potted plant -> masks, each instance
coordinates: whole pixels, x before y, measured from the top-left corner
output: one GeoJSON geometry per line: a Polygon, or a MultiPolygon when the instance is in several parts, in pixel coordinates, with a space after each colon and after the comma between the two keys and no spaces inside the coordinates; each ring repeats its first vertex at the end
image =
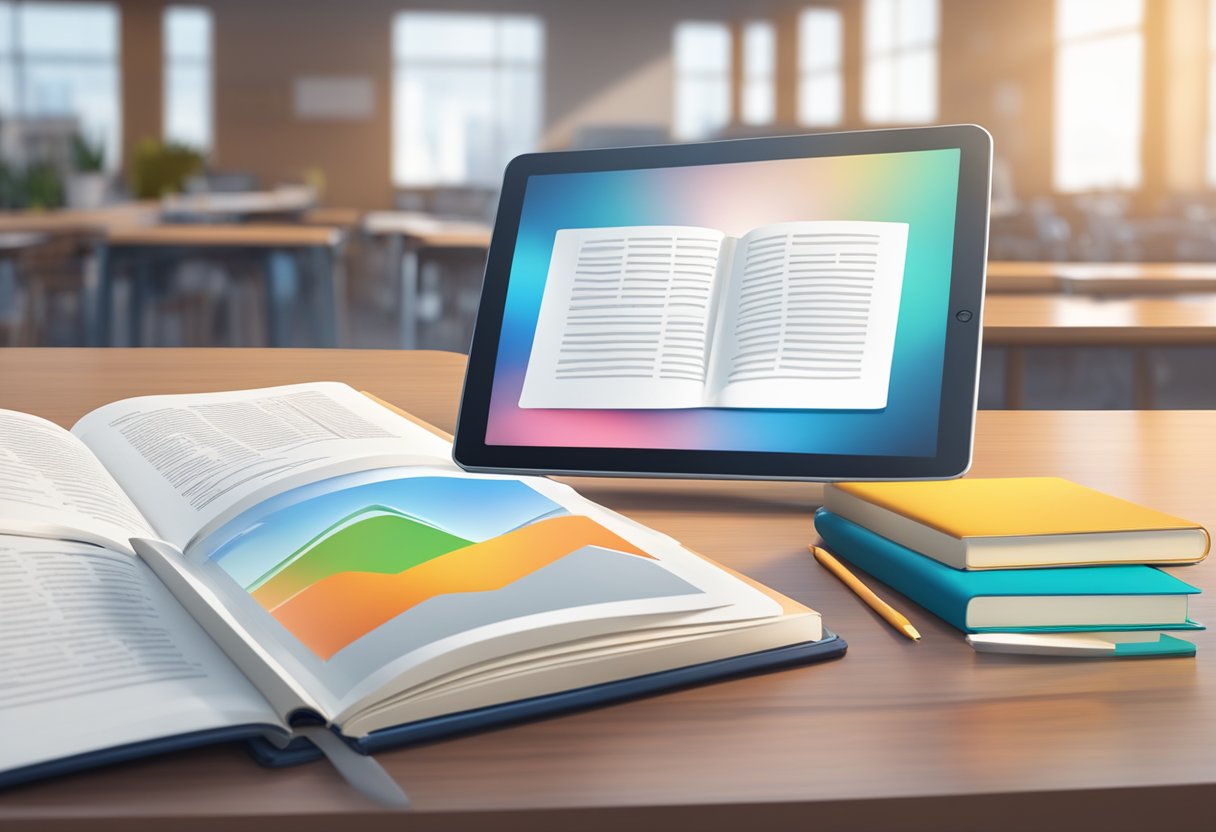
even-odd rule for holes
{"type": "Polygon", "coordinates": [[[188,179],[204,170],[206,157],[198,151],[180,143],[163,143],[158,140],[149,138],[142,141],[137,145],[131,161],[130,176],[130,190],[137,199],[158,199],[165,196],[182,192],[188,179]]]}
{"type": "Polygon", "coordinates": [[[96,209],[104,204],[108,191],[109,179],[104,170],[104,145],[100,141],[92,142],[82,134],[77,133],[72,140],[73,173],[69,178],[67,185],[68,202],[71,207],[79,209],[96,209]]]}
{"type": "Polygon", "coordinates": [[[27,168],[21,181],[22,201],[23,207],[38,210],[49,210],[61,207],[63,203],[63,189],[59,170],[51,163],[41,162],[27,168]]]}

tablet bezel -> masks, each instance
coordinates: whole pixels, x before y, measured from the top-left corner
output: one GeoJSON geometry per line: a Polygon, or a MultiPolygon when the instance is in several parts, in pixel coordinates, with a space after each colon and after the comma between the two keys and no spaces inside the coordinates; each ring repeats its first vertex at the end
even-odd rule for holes
{"type": "Polygon", "coordinates": [[[977,395],[987,249],[992,141],[986,130],[973,124],[948,126],[746,139],[689,144],[527,154],[516,158],[506,168],[459,410],[453,453],[456,463],[467,470],[485,472],[805,480],[942,479],[960,476],[970,467],[977,395]],[[845,455],[743,451],[487,445],[485,439],[507,290],[527,181],[532,175],[703,165],[814,157],[869,155],[940,149],[960,149],[959,179],[936,454],[932,456],[845,455]]]}

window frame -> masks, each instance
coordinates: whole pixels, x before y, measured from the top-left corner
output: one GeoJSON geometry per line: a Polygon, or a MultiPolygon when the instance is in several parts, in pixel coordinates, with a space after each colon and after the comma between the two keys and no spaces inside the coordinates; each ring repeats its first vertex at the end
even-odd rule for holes
{"type": "Polygon", "coordinates": [[[776,118],[777,42],[776,27],[772,20],[758,19],[750,19],[743,22],[741,33],[739,120],[743,124],[755,126],[775,123],[776,118]],[[751,49],[749,43],[749,32],[764,32],[769,42],[769,60],[763,73],[754,76],[751,71],[751,49]],[[757,116],[749,111],[750,92],[756,84],[767,100],[763,115],[757,116]]]}
{"type": "Polygon", "coordinates": [[[1206,80],[1207,86],[1206,105],[1207,109],[1205,126],[1207,131],[1205,151],[1206,184],[1210,187],[1216,187],[1216,0],[1208,0],[1206,11],[1208,16],[1207,21],[1206,44],[1207,59],[1206,64],[1206,80]]]}
{"type": "Polygon", "coordinates": [[[900,9],[908,0],[864,0],[862,7],[862,119],[869,124],[890,125],[931,124],[940,117],[941,81],[940,52],[941,36],[941,0],[928,0],[933,4],[935,24],[932,36],[924,40],[901,39],[900,26],[900,9]],[[931,84],[932,100],[928,113],[909,115],[899,107],[899,99],[894,93],[894,80],[898,78],[900,64],[922,52],[927,52],[932,58],[933,66],[931,84]],[[892,93],[890,109],[885,113],[875,111],[876,104],[869,94],[871,79],[878,70],[876,64],[887,64],[892,78],[892,93]],[[892,12],[888,27],[890,34],[890,46],[876,49],[871,38],[872,8],[876,8],[878,3],[887,3],[892,12]]]}
{"type": "Polygon", "coordinates": [[[211,7],[194,3],[170,3],[162,7],[162,106],[161,131],[162,141],[184,143],[194,147],[190,142],[184,142],[178,137],[172,136],[169,122],[171,107],[170,69],[175,66],[180,67],[203,68],[205,72],[208,111],[206,117],[206,141],[196,148],[209,155],[214,152],[215,142],[215,70],[214,63],[216,51],[215,16],[211,7]],[[201,11],[206,15],[208,23],[208,40],[205,56],[174,56],[170,54],[170,40],[168,36],[169,15],[175,10],[201,11]]]}
{"type": "Polygon", "coordinates": [[[843,123],[845,114],[844,37],[844,23],[842,11],[838,8],[822,6],[810,6],[800,10],[798,19],[797,76],[798,92],[796,118],[798,125],[812,127],[827,127],[838,126],[843,123]],[[834,63],[807,68],[805,35],[812,17],[831,18],[836,29],[837,51],[834,63]],[[809,84],[817,80],[832,80],[837,90],[839,107],[833,119],[812,119],[804,106],[804,95],[809,84]]]}
{"type": "Polygon", "coordinates": [[[44,1],[20,2],[0,0],[0,7],[7,7],[10,28],[6,45],[0,47],[0,66],[7,65],[11,75],[9,82],[12,95],[12,109],[0,108],[0,119],[31,120],[43,117],[75,117],[87,138],[103,140],[103,168],[108,174],[117,171],[123,162],[123,139],[122,7],[116,0],[77,0],[72,5],[44,1]],[[35,113],[30,110],[30,96],[26,84],[32,68],[83,68],[112,71],[114,109],[110,135],[101,136],[91,135],[79,113],[35,113]],[[20,14],[39,7],[53,8],[62,11],[66,5],[89,6],[111,14],[114,30],[112,43],[108,44],[109,50],[86,54],[68,51],[30,49],[24,44],[20,14]]]}
{"type": "Polygon", "coordinates": [[[1052,39],[1053,61],[1053,91],[1052,186],[1054,191],[1061,193],[1127,192],[1136,190],[1143,185],[1143,157],[1145,121],[1145,75],[1146,67],[1145,44],[1145,28],[1147,9],[1144,0],[1137,0],[1140,10],[1137,23],[1065,35],[1060,30],[1064,4],[1069,0],[1055,0],[1052,39]],[[1118,182],[1070,184],[1063,176],[1061,102],[1063,97],[1061,68],[1065,52],[1073,48],[1129,36],[1134,34],[1138,39],[1140,84],[1133,121],[1137,123],[1134,139],[1135,151],[1132,155],[1134,167],[1130,181],[1118,182]]]}
{"type": "MultiPolygon", "coordinates": [[[[544,130],[544,86],[546,66],[546,28],[543,16],[529,13],[401,9],[393,14],[390,36],[392,107],[396,107],[399,79],[413,69],[431,70],[442,69],[488,70],[492,78],[492,86],[496,87],[506,72],[522,70],[533,73],[538,87],[536,137],[538,142],[544,130]],[[438,55],[408,56],[397,44],[397,31],[410,18],[460,18],[489,21],[494,29],[494,50],[492,55],[484,59],[461,56],[453,58],[438,55]],[[504,54],[502,28],[504,22],[526,20],[539,27],[540,43],[534,60],[504,54]]],[[[390,147],[392,184],[395,189],[478,188],[487,184],[471,180],[451,183],[440,178],[424,181],[406,180],[404,154],[399,162],[398,155],[406,152],[397,134],[397,114],[394,110],[390,117],[392,138],[390,147]]],[[[505,114],[500,96],[494,95],[493,142],[496,156],[501,158],[507,141],[504,132],[505,114]]],[[[510,159],[502,158],[504,168],[510,159]]]]}
{"type": "Polygon", "coordinates": [[[714,131],[730,125],[733,111],[735,54],[734,41],[730,24],[724,21],[711,19],[683,19],[675,22],[672,32],[672,68],[673,88],[671,129],[673,138],[679,141],[700,141],[708,139],[714,131]],[[725,117],[720,124],[714,125],[704,132],[683,132],[679,117],[681,112],[681,90],[685,81],[720,82],[725,84],[725,117]],[[679,32],[685,27],[703,27],[716,29],[721,34],[725,34],[726,53],[723,69],[688,69],[680,66],[679,32]]]}

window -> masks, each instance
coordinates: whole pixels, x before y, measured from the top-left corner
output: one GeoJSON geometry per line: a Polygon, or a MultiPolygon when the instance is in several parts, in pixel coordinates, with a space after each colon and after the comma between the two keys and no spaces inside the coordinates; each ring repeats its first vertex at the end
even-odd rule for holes
{"type": "Polygon", "coordinates": [[[164,140],[184,144],[208,153],[213,147],[212,61],[212,16],[209,9],[197,6],[174,6],[166,7],[163,20],[164,44],[163,133],[164,140]]]}
{"type": "Polygon", "coordinates": [[[121,156],[121,116],[119,70],[119,15],[112,3],[0,2],[0,119],[23,118],[75,118],[79,129],[90,141],[103,143],[107,168],[115,169],[121,156]]]}
{"type": "Polygon", "coordinates": [[[1209,48],[1208,77],[1208,156],[1207,171],[1209,185],[1216,186],[1216,0],[1210,0],[1209,9],[1209,21],[1208,44],[1209,48]]]}
{"type": "Polygon", "coordinates": [[[677,24],[674,35],[675,99],[674,133],[677,138],[685,140],[703,139],[714,134],[729,122],[731,111],[731,79],[732,53],[730,28],[723,22],[685,21],[677,24]]]}
{"type": "Polygon", "coordinates": [[[921,123],[936,120],[938,109],[938,0],[865,0],[863,24],[864,47],[863,114],[866,120],[875,123],[921,123]]]}
{"type": "Polygon", "coordinates": [[[396,185],[411,187],[458,186],[498,187],[506,163],[514,156],[536,149],[541,131],[544,29],[541,21],[533,16],[420,12],[401,12],[395,17],[393,33],[394,76],[393,85],[393,174],[396,185]]]}
{"type": "Polygon", "coordinates": [[[772,23],[764,21],[753,21],[745,24],[743,31],[743,68],[741,112],[741,120],[747,124],[767,124],[773,122],[775,115],[775,90],[774,85],[776,58],[775,31],[772,23]]]}
{"type": "Polygon", "coordinates": [[[1139,185],[1143,86],[1142,0],[1056,0],[1054,183],[1058,190],[1068,192],[1098,189],[1133,188],[1139,185]]]}
{"type": "Polygon", "coordinates": [[[828,126],[840,124],[843,119],[843,90],[842,55],[843,33],[841,12],[833,9],[812,8],[803,10],[799,18],[798,45],[799,74],[798,99],[798,123],[809,126],[828,126]]]}

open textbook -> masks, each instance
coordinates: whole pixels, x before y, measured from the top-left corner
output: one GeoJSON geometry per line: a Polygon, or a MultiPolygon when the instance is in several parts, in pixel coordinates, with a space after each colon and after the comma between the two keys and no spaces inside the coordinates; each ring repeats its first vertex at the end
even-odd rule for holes
{"type": "Polygon", "coordinates": [[[736,239],[710,228],[667,226],[566,229],[557,232],[519,405],[523,408],[647,409],[666,408],[880,409],[886,406],[909,230],[906,223],[855,221],[805,221],[761,226],[736,239]]]}
{"type": "Polygon", "coordinates": [[[750,669],[840,654],[844,642],[824,633],[818,614],[714,564],[674,542],[545,479],[468,474],[453,467],[447,439],[340,383],[318,383],[240,392],[143,397],[109,404],[83,417],[70,432],[35,416],[0,410],[0,667],[0,785],[185,744],[255,738],[262,758],[299,753],[301,723],[323,724],[357,752],[750,669]]]}

